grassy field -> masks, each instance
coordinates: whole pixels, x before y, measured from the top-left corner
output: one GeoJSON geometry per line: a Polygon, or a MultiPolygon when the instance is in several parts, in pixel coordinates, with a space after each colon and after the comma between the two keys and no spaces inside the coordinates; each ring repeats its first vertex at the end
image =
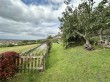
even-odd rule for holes
{"type": "Polygon", "coordinates": [[[37,46],[39,45],[37,44],[34,44],[30,45],[26,45],[20,46],[8,47],[4,47],[0,48],[0,53],[8,51],[15,51],[19,53],[22,53],[20,52],[25,51],[37,46]]]}
{"type": "Polygon", "coordinates": [[[10,82],[110,82],[110,49],[100,49],[92,51],[88,51],[84,50],[82,46],[80,46],[72,48],[65,50],[63,48],[60,44],[54,44],[49,55],[48,56],[46,63],[46,69],[44,73],[37,72],[18,75],[13,78],[10,82]]]}

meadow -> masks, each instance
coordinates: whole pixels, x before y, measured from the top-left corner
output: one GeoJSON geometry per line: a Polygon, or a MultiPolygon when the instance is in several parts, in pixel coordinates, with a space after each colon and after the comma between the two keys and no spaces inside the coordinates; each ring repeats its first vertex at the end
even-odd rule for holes
{"type": "Polygon", "coordinates": [[[34,44],[30,45],[26,45],[20,46],[6,47],[1,47],[0,49],[0,53],[2,53],[8,51],[14,51],[20,53],[24,51],[28,50],[34,47],[38,46],[38,44],[34,44]]]}
{"type": "Polygon", "coordinates": [[[64,49],[62,45],[60,44],[53,44],[52,48],[50,52],[50,54],[48,54],[48,56],[46,60],[46,70],[43,72],[33,71],[35,72],[31,73],[18,74],[9,82],[110,82],[110,49],[100,48],[95,49],[97,50],[90,51],[84,50],[82,46],[79,46],[67,49],[64,49]]]}

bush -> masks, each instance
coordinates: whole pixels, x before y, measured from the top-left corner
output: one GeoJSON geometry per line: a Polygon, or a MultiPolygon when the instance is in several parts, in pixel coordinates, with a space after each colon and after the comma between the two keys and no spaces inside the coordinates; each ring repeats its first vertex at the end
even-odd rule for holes
{"type": "Polygon", "coordinates": [[[7,44],[7,47],[12,47],[16,45],[13,44],[7,44]]]}
{"type": "Polygon", "coordinates": [[[58,39],[54,38],[56,39],[52,39],[50,40],[54,43],[58,43],[58,39]]]}
{"type": "Polygon", "coordinates": [[[48,50],[49,52],[52,46],[52,42],[49,40],[47,40],[46,43],[49,48],[48,50]]]}
{"type": "Polygon", "coordinates": [[[16,66],[15,65],[15,59],[18,58],[19,58],[19,54],[15,52],[11,51],[13,52],[6,52],[1,54],[0,57],[1,55],[0,60],[0,79],[1,81],[5,81],[6,82],[7,80],[11,80],[10,79],[15,73],[16,66]]]}
{"type": "Polygon", "coordinates": [[[0,45],[0,47],[12,47],[16,45],[13,44],[4,44],[0,45]]]}
{"type": "Polygon", "coordinates": [[[45,43],[47,41],[44,39],[40,40],[37,40],[37,43],[40,44],[45,43]]]}

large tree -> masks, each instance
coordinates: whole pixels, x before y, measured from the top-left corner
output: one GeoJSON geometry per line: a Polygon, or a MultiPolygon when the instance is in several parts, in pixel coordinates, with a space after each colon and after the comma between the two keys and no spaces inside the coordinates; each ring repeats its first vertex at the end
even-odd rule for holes
{"type": "Polygon", "coordinates": [[[89,1],[83,1],[83,3],[81,4],[73,10],[73,7],[72,6],[68,6],[66,10],[65,11],[64,13],[63,11],[63,16],[64,17],[60,18],[61,26],[60,30],[61,29],[63,33],[63,38],[65,45],[66,45],[70,44],[68,43],[68,39],[71,37],[75,37],[78,36],[83,37],[83,38],[85,41],[85,47],[88,47],[86,48],[91,49],[92,47],[89,40],[92,33],[92,25],[91,27],[92,23],[91,25],[92,21],[92,19],[91,12],[92,14],[93,1],[91,0],[87,0],[89,1]]]}
{"type": "MultiPolygon", "coordinates": [[[[68,46],[75,42],[75,38],[78,42],[78,40],[83,38],[85,40],[85,44],[84,46],[88,49],[92,49],[92,46],[90,42],[90,38],[95,36],[99,35],[100,42],[101,41],[103,41],[103,37],[102,39],[103,33],[110,34],[109,32],[110,26],[110,4],[108,4],[108,0],[103,0],[99,3],[97,7],[93,8],[93,4],[94,4],[93,0],[85,0],[80,4],[77,6],[79,7],[73,8],[73,6],[67,6],[67,7],[63,13],[63,17],[59,19],[61,23],[61,24],[60,28],[63,33],[62,38],[63,38],[63,42],[65,46],[68,46]]],[[[69,3],[68,1],[64,2],[68,5],[69,3]]]]}

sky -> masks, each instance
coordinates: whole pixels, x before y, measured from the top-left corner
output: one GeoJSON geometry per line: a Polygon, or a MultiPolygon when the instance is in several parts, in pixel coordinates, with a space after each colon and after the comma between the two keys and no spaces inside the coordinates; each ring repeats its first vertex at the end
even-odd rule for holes
{"type": "MultiPolygon", "coordinates": [[[[60,27],[60,23],[58,19],[58,17],[60,17],[62,16],[62,12],[65,10],[66,6],[64,3],[64,0],[0,0],[0,39],[17,39],[28,40],[32,40],[43,39],[50,35],[54,36],[55,35],[59,32],[60,32],[59,27],[60,27]]],[[[81,4],[81,0],[72,0],[71,3],[73,6],[77,6],[80,2],[81,4]]],[[[102,0],[93,0],[97,3],[94,5],[96,5],[102,0]]]]}

